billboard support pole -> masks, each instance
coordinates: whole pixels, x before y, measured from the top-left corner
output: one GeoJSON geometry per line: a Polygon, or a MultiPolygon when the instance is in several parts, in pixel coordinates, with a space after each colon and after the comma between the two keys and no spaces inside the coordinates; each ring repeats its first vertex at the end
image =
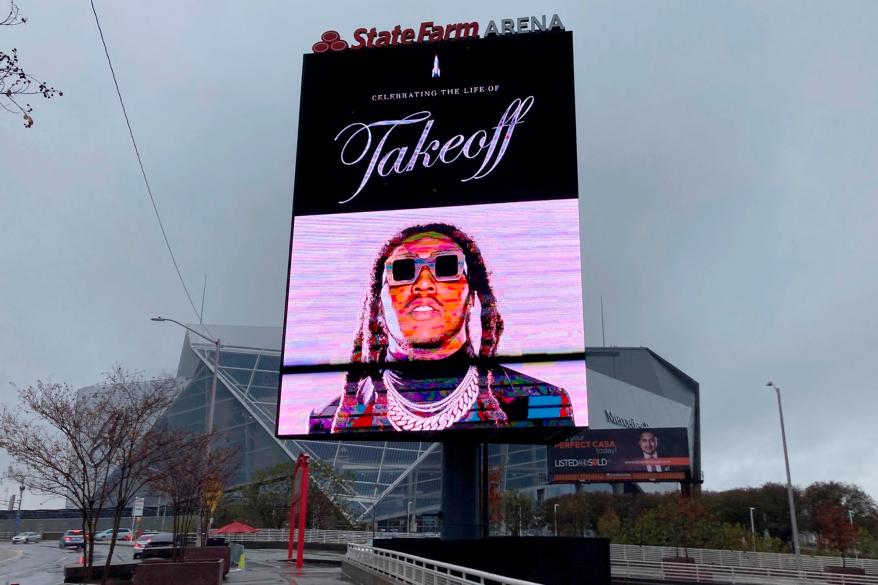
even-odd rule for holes
{"type": "Polygon", "coordinates": [[[481,444],[469,442],[444,442],[442,460],[442,498],[443,520],[440,535],[441,539],[476,539],[480,536],[479,513],[479,480],[481,444]]]}
{"type": "Polygon", "coordinates": [[[481,506],[481,538],[486,539],[490,537],[490,483],[488,457],[488,443],[486,442],[481,444],[481,496],[480,500],[481,506]]]}
{"type": "Polygon", "coordinates": [[[302,462],[302,471],[300,505],[298,522],[299,524],[298,528],[297,551],[296,565],[297,569],[301,569],[303,565],[304,553],[305,527],[308,494],[309,478],[308,455],[299,455],[302,462]]]}
{"type": "Polygon", "coordinates": [[[296,544],[296,569],[301,569],[303,565],[304,552],[305,524],[307,509],[308,488],[309,480],[309,457],[304,454],[300,454],[295,465],[291,481],[291,494],[288,543],[288,561],[292,561],[294,540],[296,544]],[[296,529],[298,523],[298,535],[294,536],[296,529]],[[298,492],[297,488],[297,477],[298,479],[298,492]]]}
{"type": "Polygon", "coordinates": [[[293,561],[293,543],[295,543],[296,527],[296,503],[298,499],[296,496],[296,474],[299,473],[299,467],[298,462],[293,469],[293,474],[290,478],[290,532],[287,539],[287,561],[293,561]]]}

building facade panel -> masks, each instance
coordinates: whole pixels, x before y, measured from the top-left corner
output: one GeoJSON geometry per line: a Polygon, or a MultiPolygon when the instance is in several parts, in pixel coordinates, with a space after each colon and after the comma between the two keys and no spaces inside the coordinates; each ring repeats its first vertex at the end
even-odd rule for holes
{"type": "MultiPolygon", "coordinates": [[[[435,529],[441,500],[441,446],[432,443],[379,441],[363,442],[339,441],[279,440],[274,435],[280,355],[280,328],[209,326],[204,333],[222,338],[213,428],[239,450],[239,465],[233,484],[249,483],[258,471],[285,461],[294,461],[300,452],[330,463],[347,481],[352,490],[344,498],[347,517],[353,522],[375,522],[379,529],[435,529]]],[[[593,428],[617,428],[629,424],[688,427],[693,454],[698,449],[698,384],[647,348],[596,348],[587,351],[590,420],[593,428]]],[[[214,346],[186,335],[177,374],[188,379],[185,389],[166,414],[170,425],[202,431],[206,428],[210,390],[213,379],[214,346]]],[[[502,490],[528,490],[539,500],[574,490],[573,486],[547,485],[546,448],[540,445],[489,445],[489,467],[499,471],[502,490]]]]}

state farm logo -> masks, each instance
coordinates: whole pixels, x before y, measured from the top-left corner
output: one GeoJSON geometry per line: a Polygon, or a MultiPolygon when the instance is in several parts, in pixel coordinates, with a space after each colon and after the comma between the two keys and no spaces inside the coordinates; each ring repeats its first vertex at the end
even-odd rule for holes
{"type": "MultiPolygon", "coordinates": [[[[324,32],[321,36],[321,40],[312,46],[313,53],[320,53],[342,51],[349,49],[375,48],[420,43],[433,43],[461,39],[480,38],[480,27],[477,21],[442,24],[431,21],[424,21],[416,28],[404,28],[399,24],[388,30],[380,30],[376,27],[360,27],[353,31],[353,45],[343,40],[338,32],[333,30],[324,32]]],[[[492,19],[484,30],[484,37],[513,35],[567,30],[558,15],[554,14],[549,18],[545,15],[499,19],[499,25],[492,19]]]]}
{"type": "Polygon", "coordinates": [[[336,31],[326,31],[321,36],[321,40],[313,45],[311,50],[315,53],[322,53],[330,51],[340,51],[348,49],[349,46],[347,42],[341,39],[340,34],[336,31]]]}

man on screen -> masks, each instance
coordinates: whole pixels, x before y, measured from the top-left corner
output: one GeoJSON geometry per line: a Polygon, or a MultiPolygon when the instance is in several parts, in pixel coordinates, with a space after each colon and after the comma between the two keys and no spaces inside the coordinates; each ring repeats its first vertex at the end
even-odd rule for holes
{"type": "Polygon", "coordinates": [[[655,459],[659,459],[658,448],[658,439],[656,433],[650,430],[645,430],[640,433],[639,444],[642,453],[643,459],[647,460],[646,471],[651,472],[655,472],[670,471],[670,467],[665,467],[648,463],[649,460],[655,459]]]}
{"type": "Polygon", "coordinates": [[[407,227],[385,243],[375,260],[350,359],[355,366],[348,374],[342,394],[324,408],[313,411],[310,418],[310,433],[368,431],[439,431],[451,428],[549,427],[574,425],[572,406],[565,390],[488,361],[495,356],[504,325],[479,247],[470,237],[452,225],[437,223],[407,227]],[[477,302],[481,336],[477,354],[469,333],[477,302]]]}

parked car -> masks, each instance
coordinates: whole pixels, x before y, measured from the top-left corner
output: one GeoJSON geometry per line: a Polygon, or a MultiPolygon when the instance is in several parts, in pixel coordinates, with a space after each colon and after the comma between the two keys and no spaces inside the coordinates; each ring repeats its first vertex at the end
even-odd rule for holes
{"type": "MultiPolygon", "coordinates": [[[[131,529],[127,528],[120,528],[117,532],[117,541],[128,541],[132,540],[132,533],[131,529]]],[[[107,529],[99,532],[94,536],[96,541],[110,540],[112,537],[113,529],[107,529]]]]}
{"type": "Polygon", "coordinates": [[[59,541],[59,548],[65,549],[70,547],[79,548],[85,548],[85,541],[82,529],[72,529],[64,532],[59,541]]]}
{"type": "Polygon", "coordinates": [[[146,549],[153,549],[160,548],[173,549],[173,534],[164,532],[150,534],[144,534],[135,541],[134,546],[133,559],[139,559],[143,558],[143,551],[146,549]]]}
{"type": "Polygon", "coordinates": [[[42,535],[36,532],[22,532],[12,537],[12,544],[21,544],[38,543],[41,541],[42,535]]]}

